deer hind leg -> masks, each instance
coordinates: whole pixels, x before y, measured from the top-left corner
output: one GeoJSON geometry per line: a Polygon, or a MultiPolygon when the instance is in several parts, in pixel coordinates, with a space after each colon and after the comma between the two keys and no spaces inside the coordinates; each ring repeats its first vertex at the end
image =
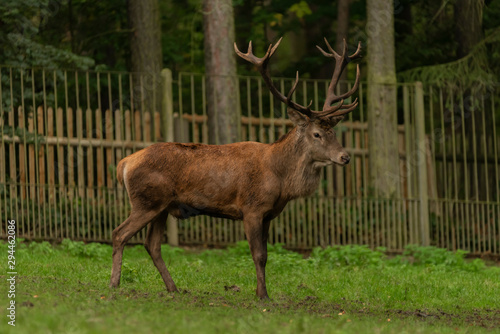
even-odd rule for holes
{"type": "Polygon", "coordinates": [[[145,247],[152,259],[154,264],[159,271],[165,284],[168,291],[171,292],[178,291],[174,282],[166,266],[161,254],[161,243],[163,235],[165,230],[167,217],[168,217],[168,212],[165,210],[159,215],[155,218],[151,222],[148,226],[147,236],[145,243],[145,247]]]}
{"type": "Polygon", "coordinates": [[[148,211],[132,209],[130,216],[112,232],[113,252],[113,262],[110,283],[110,287],[118,287],[120,283],[123,251],[125,244],[138,232],[161,213],[161,210],[152,210],[148,211]]]}
{"type": "Polygon", "coordinates": [[[257,289],[256,293],[259,298],[264,299],[269,299],[266,286],[265,277],[265,268],[267,261],[267,241],[269,225],[269,220],[262,221],[262,219],[254,218],[248,218],[244,220],[245,235],[246,234],[253,260],[256,268],[257,280],[257,289]]]}

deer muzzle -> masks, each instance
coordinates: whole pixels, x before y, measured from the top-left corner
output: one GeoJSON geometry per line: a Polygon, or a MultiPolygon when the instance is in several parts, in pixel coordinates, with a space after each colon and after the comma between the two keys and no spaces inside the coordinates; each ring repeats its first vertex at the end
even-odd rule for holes
{"type": "Polygon", "coordinates": [[[347,165],[350,161],[350,157],[347,153],[343,153],[340,157],[340,161],[345,165],[347,165]]]}
{"type": "Polygon", "coordinates": [[[332,158],[332,162],[333,162],[336,164],[343,166],[347,165],[350,161],[350,157],[349,154],[344,151],[344,152],[339,153],[335,158],[332,158]]]}

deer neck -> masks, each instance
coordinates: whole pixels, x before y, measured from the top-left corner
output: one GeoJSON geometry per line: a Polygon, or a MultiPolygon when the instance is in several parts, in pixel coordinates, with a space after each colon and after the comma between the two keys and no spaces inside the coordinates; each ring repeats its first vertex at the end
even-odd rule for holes
{"type": "Polygon", "coordinates": [[[270,167],[281,181],[281,190],[282,196],[291,199],[310,195],[317,189],[320,179],[320,168],[314,166],[314,162],[312,159],[304,141],[296,126],[287,134],[279,140],[271,145],[269,160],[270,167]]]}

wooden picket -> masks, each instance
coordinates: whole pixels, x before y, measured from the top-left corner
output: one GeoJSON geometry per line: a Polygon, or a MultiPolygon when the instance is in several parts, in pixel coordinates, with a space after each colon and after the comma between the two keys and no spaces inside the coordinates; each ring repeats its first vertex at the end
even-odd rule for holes
{"type": "MultiPolygon", "coordinates": [[[[23,199],[26,198],[26,190],[24,186],[27,182],[26,178],[25,159],[25,146],[22,142],[19,145],[19,170],[20,182],[22,185],[21,196],[23,199]]],[[[22,107],[18,107],[18,125],[19,129],[24,130],[25,126],[24,111],[22,107]]]]}
{"type": "MultiPolygon", "coordinates": [[[[37,183],[43,186],[39,190],[39,197],[38,199],[40,203],[44,203],[44,198],[43,187],[46,183],[45,156],[45,147],[42,145],[37,145],[38,149],[38,171],[37,176],[38,174],[39,179],[37,183]]],[[[37,132],[40,138],[44,137],[44,111],[43,107],[38,107],[37,112],[37,132]]]]}
{"type": "MultiPolygon", "coordinates": [[[[55,202],[55,170],[56,162],[54,152],[54,145],[50,145],[48,148],[47,160],[48,172],[48,178],[49,200],[50,204],[55,202]]],[[[54,110],[51,106],[47,110],[47,137],[54,137],[54,110]]]]}
{"type": "MultiPolygon", "coordinates": [[[[94,149],[92,144],[86,147],[87,169],[86,167],[87,175],[87,198],[94,198],[94,149]]],[[[86,109],[86,138],[92,138],[94,129],[93,124],[93,114],[91,109],[86,109]]]]}

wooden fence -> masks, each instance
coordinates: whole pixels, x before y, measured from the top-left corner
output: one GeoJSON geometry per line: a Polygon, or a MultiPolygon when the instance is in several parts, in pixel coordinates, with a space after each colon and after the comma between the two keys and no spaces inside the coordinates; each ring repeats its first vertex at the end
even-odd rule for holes
{"type": "MultiPolygon", "coordinates": [[[[68,108],[68,110],[38,107],[36,111],[26,113],[19,107],[16,114],[10,112],[7,124],[9,129],[16,129],[15,134],[3,136],[3,144],[0,148],[0,157],[7,157],[10,163],[2,166],[2,184],[7,176],[8,191],[4,195],[10,215],[20,215],[20,235],[59,240],[63,238],[103,241],[110,240],[112,230],[127,217],[130,208],[123,187],[116,182],[115,168],[119,160],[135,151],[148,146],[163,138],[160,113],[143,112],[86,110],[68,108]]],[[[316,197],[293,202],[272,229],[271,240],[278,242],[286,242],[290,247],[309,248],[317,244],[364,242],[378,246],[385,244],[373,236],[369,228],[363,227],[359,219],[346,215],[346,222],[341,217],[345,214],[338,214],[349,208],[360,211],[352,215],[362,215],[362,188],[366,186],[368,160],[367,139],[367,124],[358,122],[343,122],[341,132],[348,151],[353,157],[351,166],[344,168],[327,167],[316,197]]],[[[197,217],[190,221],[180,222],[180,241],[184,243],[229,244],[244,238],[242,224],[223,220],[219,223],[208,217],[197,217]]],[[[274,126],[280,136],[294,126],[290,121],[241,117],[244,138],[256,141],[258,132],[260,138],[270,138],[274,126]]],[[[193,128],[188,130],[195,136],[201,135],[203,143],[207,141],[207,117],[184,114],[180,126],[193,128]]],[[[380,202],[374,201],[371,205],[379,208],[382,215],[389,208],[380,202]]],[[[402,144],[400,154],[401,168],[405,168],[405,152],[402,144]]],[[[399,126],[400,139],[404,142],[404,128],[399,126]]],[[[416,239],[406,234],[417,230],[413,228],[403,234],[410,240],[416,239]]],[[[404,242],[393,244],[400,249],[404,246],[404,242]]],[[[145,235],[140,235],[134,241],[140,241],[145,235]]],[[[372,218],[381,222],[383,216],[372,218]]],[[[407,183],[402,179],[404,189],[407,183]]],[[[180,121],[177,113],[174,118],[180,121]]]]}
{"type": "MultiPolygon", "coordinates": [[[[300,249],[339,244],[364,244],[374,247],[382,246],[392,251],[400,251],[408,244],[429,244],[451,249],[464,249],[477,254],[500,254],[500,215],[498,151],[500,144],[496,136],[495,101],[489,101],[482,110],[493,113],[485,119],[478,108],[472,112],[475,124],[467,125],[464,117],[455,116],[463,127],[458,127],[447,116],[446,101],[451,95],[434,88],[418,92],[418,85],[398,85],[399,113],[401,120],[398,129],[400,168],[399,180],[401,192],[397,198],[382,198],[370,196],[368,179],[369,147],[365,109],[366,86],[363,82],[359,87],[360,110],[337,126],[338,137],[352,157],[351,164],[343,168],[331,166],[323,169],[321,182],[316,194],[308,198],[292,201],[271,225],[270,242],[284,243],[287,247],[300,249]]],[[[154,91],[163,91],[163,108],[156,112],[122,108],[69,108],[67,96],[63,102],[44,97],[40,105],[24,103],[14,109],[1,92],[14,92],[14,83],[8,88],[0,86],[0,126],[2,133],[0,148],[0,219],[3,223],[0,237],[6,237],[6,219],[18,220],[18,236],[31,239],[58,240],[69,238],[76,240],[109,242],[112,230],[127,218],[130,208],[126,191],[116,182],[115,171],[118,160],[157,141],[208,142],[208,123],[203,97],[204,78],[200,75],[180,74],[176,81],[169,81],[168,76],[156,81],[163,84],[154,91]]],[[[272,97],[262,92],[260,79],[244,77],[240,79],[241,125],[240,139],[271,143],[292,128],[283,108],[274,110],[272,97]]],[[[175,222],[179,243],[193,245],[226,245],[244,239],[243,223],[200,216],[175,222]]],[[[98,105],[104,106],[103,100],[109,100],[108,106],[125,107],[121,73],[115,76],[120,88],[117,101],[101,96],[103,91],[113,95],[113,75],[97,74],[98,105]],[[99,87],[100,76],[107,77],[107,87],[99,87]]],[[[326,82],[309,80],[305,82],[297,99],[309,99],[312,94],[315,101],[319,101],[326,82]]],[[[84,77],[88,105],[92,105],[92,86],[89,73],[76,75],[75,87],[84,77]]],[[[144,230],[132,241],[141,242],[145,236],[144,230]]],[[[281,78],[278,85],[283,89],[289,83],[281,78]]]]}

